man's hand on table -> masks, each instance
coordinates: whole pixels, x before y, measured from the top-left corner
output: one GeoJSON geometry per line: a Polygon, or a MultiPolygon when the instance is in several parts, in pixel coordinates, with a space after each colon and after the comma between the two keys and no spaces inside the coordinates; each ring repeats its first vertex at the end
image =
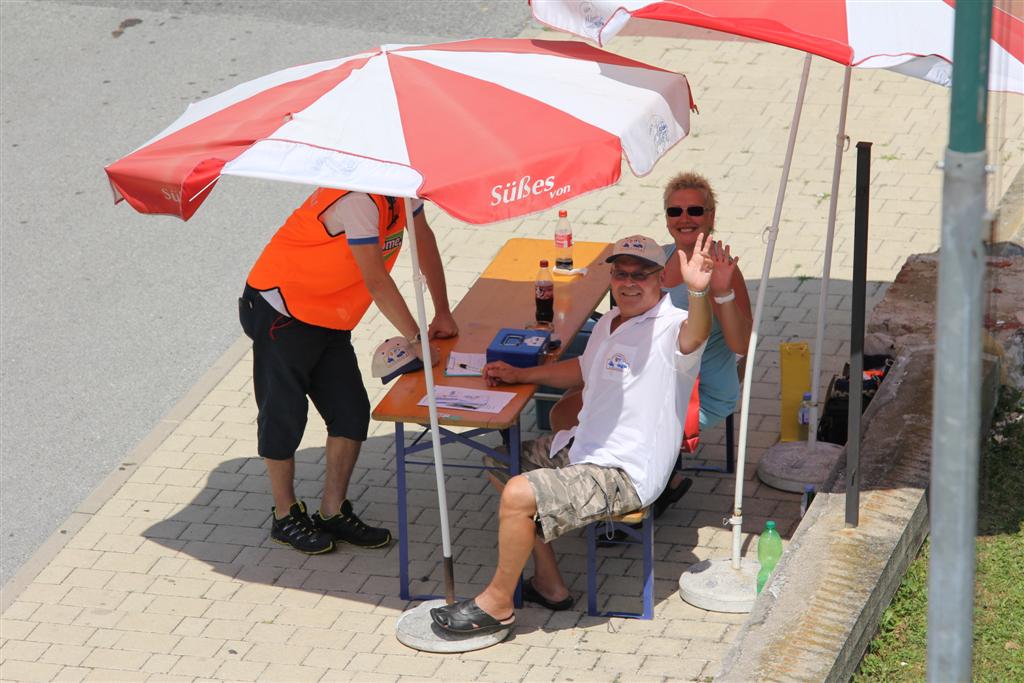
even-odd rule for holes
{"type": "Polygon", "coordinates": [[[519,368],[502,361],[495,361],[486,364],[482,370],[482,374],[488,386],[497,386],[501,384],[516,384],[523,383],[521,378],[522,368],[519,368]]]}
{"type": "Polygon", "coordinates": [[[428,339],[445,339],[457,336],[459,331],[458,326],[450,312],[438,312],[434,317],[428,328],[428,339]]]}
{"type": "MultiPolygon", "coordinates": [[[[435,366],[439,365],[441,353],[440,347],[430,343],[431,366],[435,366]]],[[[409,342],[409,348],[414,354],[418,358],[422,361],[422,350],[421,341],[409,342]]]]}

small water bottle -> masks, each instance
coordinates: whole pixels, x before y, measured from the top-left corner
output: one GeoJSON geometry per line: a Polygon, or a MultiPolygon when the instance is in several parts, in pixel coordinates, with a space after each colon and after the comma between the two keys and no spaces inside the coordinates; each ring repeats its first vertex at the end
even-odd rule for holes
{"type": "Polygon", "coordinates": [[[556,250],[555,268],[561,270],[573,270],[573,257],[572,252],[573,240],[571,226],[567,218],[567,211],[561,209],[558,214],[559,217],[556,225],[554,238],[556,250]]]}
{"type": "Polygon", "coordinates": [[[812,394],[809,392],[805,392],[798,413],[798,431],[800,440],[807,440],[809,433],[810,418],[812,401],[812,394]]]}
{"type": "Polygon", "coordinates": [[[801,519],[805,515],[811,504],[816,494],[815,486],[811,484],[804,485],[804,490],[801,501],[800,515],[801,519]]]}
{"type": "Polygon", "coordinates": [[[539,262],[539,269],[535,284],[536,322],[542,324],[552,324],[554,317],[554,284],[548,261],[544,259],[539,262]]]}
{"type": "Polygon", "coordinates": [[[758,540],[758,557],[760,568],[757,579],[757,593],[759,594],[768,580],[783,552],[783,547],[781,538],[776,530],[776,525],[774,521],[768,520],[758,540]]]}

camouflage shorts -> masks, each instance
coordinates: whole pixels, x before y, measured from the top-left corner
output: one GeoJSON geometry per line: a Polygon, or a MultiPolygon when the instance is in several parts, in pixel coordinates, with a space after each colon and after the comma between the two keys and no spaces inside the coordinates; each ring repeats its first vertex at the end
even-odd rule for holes
{"type": "MultiPolygon", "coordinates": [[[[585,526],[594,521],[631,512],[641,507],[640,500],[628,475],[621,469],[604,467],[587,463],[569,464],[568,445],[550,458],[549,453],[553,435],[546,435],[535,440],[523,442],[521,450],[520,469],[531,485],[537,504],[536,520],[543,540],[550,541],[568,532],[585,526]]],[[[506,471],[492,469],[492,474],[505,483],[510,477],[506,471]]],[[[503,467],[502,462],[486,457],[492,465],[503,467]]]]}

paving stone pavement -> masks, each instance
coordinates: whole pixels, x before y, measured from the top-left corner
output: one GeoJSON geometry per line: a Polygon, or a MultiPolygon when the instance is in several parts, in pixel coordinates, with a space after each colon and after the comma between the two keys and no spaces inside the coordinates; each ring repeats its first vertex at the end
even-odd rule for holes
{"type": "MultiPolygon", "coordinates": [[[[580,601],[576,609],[560,613],[525,607],[511,639],[487,650],[455,656],[418,653],[396,642],[395,621],[408,605],[398,598],[398,547],[372,551],[344,547],[329,556],[305,557],[268,540],[270,498],[262,464],[255,456],[255,415],[249,355],[241,341],[182,402],[6,587],[0,632],[0,680],[172,681],[243,680],[376,681],[709,680],[745,617],[701,611],[678,599],[678,576],[693,561],[729,555],[730,533],[721,520],[730,513],[734,482],[730,476],[701,473],[687,497],[656,524],[656,617],[651,621],[591,618],[585,615],[584,545],[579,534],[555,542],[567,579],[580,601]]],[[[688,74],[701,114],[694,117],[692,133],[645,179],[626,175],[617,186],[566,203],[577,240],[611,240],[639,231],[665,240],[660,210],[661,185],[675,171],[694,168],[709,176],[719,195],[718,230],[738,255],[754,294],[764,253],[763,229],[770,221],[803,56],[760,43],[623,38],[611,50],[688,74]]],[[[798,524],[799,497],[760,485],[753,464],[778,435],[778,343],[814,337],[842,69],[815,59],[768,290],[752,396],[745,490],[745,552],[770,517],[788,539],[798,524]]],[[[848,119],[849,139],[873,141],[869,307],[879,300],[907,255],[938,248],[942,173],[936,167],[947,141],[948,90],[886,72],[855,70],[848,119]]],[[[456,470],[447,477],[458,592],[469,596],[485,584],[495,563],[496,499],[482,478],[456,470]]],[[[439,239],[452,299],[458,302],[503,243],[510,237],[551,237],[557,212],[485,227],[466,226],[427,207],[439,239]]],[[[845,361],[849,318],[855,151],[845,153],[821,386],[845,361]]],[[[349,490],[365,520],[396,526],[393,426],[375,423],[349,490]]],[[[440,590],[440,533],[432,472],[409,476],[413,590],[440,590]]],[[[599,569],[609,607],[634,608],[639,596],[639,554],[606,550],[599,569]]],[[[323,429],[313,418],[297,457],[298,494],[315,506],[322,485],[323,429]]],[[[1000,166],[991,178],[993,198],[1000,197],[1024,159],[1021,139],[992,137],[989,146],[1000,166]]],[[[360,326],[355,345],[365,368],[375,345],[393,331],[374,308],[360,326]]],[[[1020,101],[994,95],[1004,131],[1024,130],[1020,101]]],[[[721,464],[723,435],[720,428],[705,434],[696,461],[721,464]]],[[[411,298],[410,269],[404,256],[393,272],[411,298]]],[[[446,447],[449,462],[476,458],[462,448],[446,447]]],[[[523,415],[527,437],[537,432],[533,412],[523,415]]],[[[369,382],[374,405],[384,390],[369,382]]]]}

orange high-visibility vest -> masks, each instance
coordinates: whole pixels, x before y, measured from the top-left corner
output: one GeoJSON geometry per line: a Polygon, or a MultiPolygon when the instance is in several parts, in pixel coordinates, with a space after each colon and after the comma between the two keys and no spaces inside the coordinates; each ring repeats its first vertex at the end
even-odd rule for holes
{"type": "MultiPolygon", "coordinates": [[[[320,219],[323,212],[349,191],[318,187],[289,217],[269,242],[250,272],[247,282],[252,288],[263,291],[278,288],[290,315],[303,322],[327,328],[343,330],[352,330],[365,313],[372,300],[344,233],[332,236],[320,219]]],[[[407,223],[404,200],[369,194],[378,209],[379,244],[383,254],[386,268],[390,273],[399,252],[407,223]]]]}

